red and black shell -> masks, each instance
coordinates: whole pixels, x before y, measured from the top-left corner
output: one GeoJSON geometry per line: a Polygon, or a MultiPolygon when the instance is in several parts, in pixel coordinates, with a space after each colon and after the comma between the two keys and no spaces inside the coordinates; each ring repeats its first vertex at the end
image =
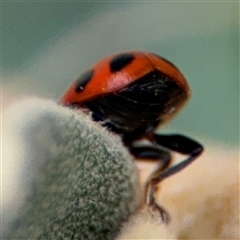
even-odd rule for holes
{"type": "Polygon", "coordinates": [[[153,53],[137,51],[130,51],[111,55],[101,60],[77,78],[63,96],[60,102],[64,105],[89,108],[93,113],[94,118],[104,122],[112,127],[113,131],[125,134],[133,132],[141,134],[148,134],[160,124],[165,122],[173,116],[185,103],[190,95],[190,91],[188,83],[182,73],[172,63],[161,57],[153,53]]]}

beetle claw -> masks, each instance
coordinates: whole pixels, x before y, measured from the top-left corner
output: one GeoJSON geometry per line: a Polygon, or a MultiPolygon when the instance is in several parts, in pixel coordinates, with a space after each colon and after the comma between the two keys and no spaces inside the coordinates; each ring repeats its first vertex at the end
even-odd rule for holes
{"type": "Polygon", "coordinates": [[[150,206],[149,204],[149,208],[153,216],[156,216],[156,211],[159,214],[161,219],[164,224],[168,224],[170,222],[171,218],[169,214],[163,207],[159,205],[156,202],[152,203],[150,206]]]}

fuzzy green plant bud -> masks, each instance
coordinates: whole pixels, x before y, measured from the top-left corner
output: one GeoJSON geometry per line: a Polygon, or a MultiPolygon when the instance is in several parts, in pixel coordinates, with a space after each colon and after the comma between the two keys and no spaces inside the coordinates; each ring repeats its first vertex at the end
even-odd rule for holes
{"type": "MultiPolygon", "coordinates": [[[[6,239],[86,239],[90,240],[113,239],[119,231],[122,225],[142,202],[142,195],[138,185],[138,176],[134,160],[122,143],[120,138],[93,121],[86,113],[65,108],[49,100],[35,99],[22,100],[10,108],[4,119],[20,150],[13,148],[16,164],[20,164],[19,170],[15,177],[18,185],[11,194],[16,198],[21,197],[22,201],[15,206],[3,208],[3,222],[5,216],[15,216],[7,220],[12,223],[6,227],[6,239]]],[[[9,161],[5,158],[4,162],[9,161]]]]}

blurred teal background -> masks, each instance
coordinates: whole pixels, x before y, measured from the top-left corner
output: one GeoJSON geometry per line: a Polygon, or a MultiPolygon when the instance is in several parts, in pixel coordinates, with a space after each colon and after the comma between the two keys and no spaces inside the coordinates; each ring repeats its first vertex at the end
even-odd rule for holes
{"type": "Polygon", "coordinates": [[[239,2],[201,2],[197,1],[185,2],[181,1],[167,2],[136,2],[113,1],[109,2],[66,2],[10,1],[4,1],[2,5],[2,69],[4,97],[3,102],[8,101],[9,97],[17,98],[23,95],[33,95],[58,99],[71,82],[87,67],[99,59],[113,52],[134,49],[152,51],[168,59],[180,68],[188,80],[193,92],[191,100],[186,107],[167,127],[163,127],[163,131],[174,131],[193,136],[194,134],[203,138],[234,145],[239,144],[239,2]]]}

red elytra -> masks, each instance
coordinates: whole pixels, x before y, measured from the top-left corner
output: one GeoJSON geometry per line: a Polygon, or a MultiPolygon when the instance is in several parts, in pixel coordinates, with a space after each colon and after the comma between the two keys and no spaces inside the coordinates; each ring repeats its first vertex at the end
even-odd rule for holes
{"type": "Polygon", "coordinates": [[[168,76],[173,80],[190,96],[190,90],[187,82],[185,78],[181,72],[172,64],[168,61],[163,58],[152,53],[146,52],[136,51],[126,52],[127,54],[131,54],[135,58],[120,71],[111,72],[110,68],[110,64],[113,59],[121,54],[121,55],[125,54],[125,53],[117,53],[109,56],[95,63],[90,69],[93,69],[94,73],[91,79],[81,93],[77,93],[75,89],[79,78],[74,81],[62,98],[61,101],[63,104],[67,104],[70,102],[82,102],[90,99],[99,95],[108,93],[116,91],[122,88],[139,79],[150,72],[156,69],[168,76]]]}

